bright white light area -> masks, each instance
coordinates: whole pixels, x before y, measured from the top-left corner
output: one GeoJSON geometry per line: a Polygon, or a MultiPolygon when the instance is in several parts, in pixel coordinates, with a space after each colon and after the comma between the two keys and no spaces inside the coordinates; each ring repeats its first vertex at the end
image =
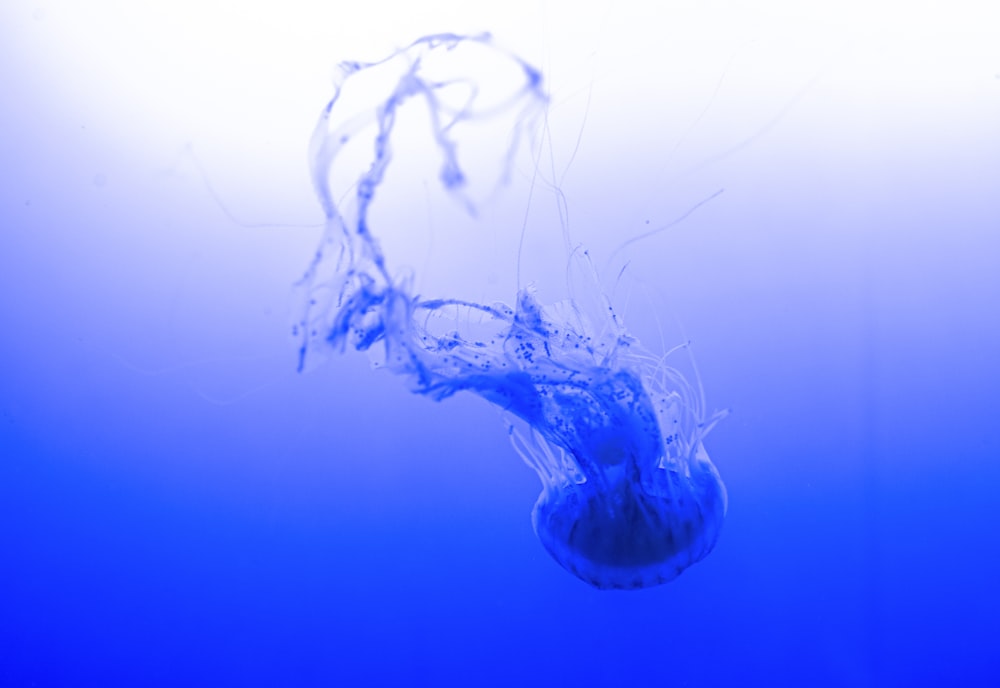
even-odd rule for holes
{"type": "MultiPolygon", "coordinates": [[[[83,104],[104,115],[126,146],[172,146],[189,142],[257,155],[266,150],[302,149],[308,126],[329,91],[329,78],[336,60],[374,58],[425,33],[493,31],[502,43],[538,62],[557,83],[575,74],[581,85],[614,69],[613,80],[622,89],[651,90],[677,72],[688,73],[692,82],[713,84],[719,75],[719,58],[725,63],[735,52],[732,68],[739,74],[742,50],[772,46],[781,60],[801,63],[806,70],[858,49],[879,54],[933,55],[937,71],[964,66],[999,72],[1000,13],[995,2],[902,2],[896,1],[798,2],[791,0],[748,2],[554,2],[514,0],[501,5],[439,0],[415,2],[367,0],[363,2],[300,0],[277,2],[222,0],[37,0],[33,2],[14,0],[0,9],[8,72],[32,79],[49,94],[51,106],[72,109],[83,104]]],[[[865,65],[852,66],[863,78],[865,65]]]]}
{"type": "Polygon", "coordinates": [[[7,102],[8,131],[45,131],[51,154],[40,151],[24,164],[63,165],[62,173],[100,184],[120,184],[123,169],[136,178],[179,167],[198,178],[183,151],[194,150],[221,201],[244,222],[316,223],[319,219],[307,172],[308,135],[329,95],[337,61],[376,59],[426,33],[492,31],[498,43],[540,66],[551,94],[550,131],[559,170],[574,161],[564,180],[579,183],[573,210],[603,227],[623,218],[601,216],[626,207],[636,214],[626,221],[667,220],[745,172],[759,175],[768,159],[746,158],[762,140],[770,148],[801,149],[807,157],[812,146],[912,149],[911,142],[941,138],[943,146],[987,147],[1000,115],[1000,19],[995,2],[821,2],[588,2],[511,0],[500,5],[451,0],[425,2],[301,0],[266,2],[226,0],[14,0],[0,6],[0,39],[6,58],[1,77],[31,97],[7,102]]]}

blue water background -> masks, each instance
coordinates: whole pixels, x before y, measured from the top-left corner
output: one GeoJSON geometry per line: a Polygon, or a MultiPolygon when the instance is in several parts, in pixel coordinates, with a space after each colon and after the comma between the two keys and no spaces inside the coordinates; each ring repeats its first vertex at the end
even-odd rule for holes
{"type": "MultiPolygon", "coordinates": [[[[143,130],[142,109],[63,57],[57,68],[26,46],[60,16],[9,13],[5,30],[22,62],[4,59],[3,164],[0,209],[0,684],[13,686],[138,685],[819,685],[842,686],[995,685],[1000,681],[1000,541],[997,388],[1000,378],[1000,85],[997,61],[968,59],[969,69],[936,73],[933,59],[880,66],[879,77],[857,86],[838,57],[813,90],[801,90],[818,68],[773,86],[750,57],[736,58],[733,91],[712,95],[732,53],[719,51],[717,70],[675,122],[668,97],[584,77],[566,95],[557,149],[566,161],[588,106],[590,120],[563,188],[581,238],[606,255],[619,240],[671,220],[720,187],[726,191],[679,227],[631,248],[629,269],[639,281],[625,316],[644,340],[691,338],[710,407],[733,409],[707,442],[730,493],[729,515],[715,552],[668,585],[629,594],[594,591],[559,568],[539,545],[528,521],[538,481],[513,453],[495,409],[468,395],[437,403],[410,395],[397,378],[371,370],[361,354],[334,358],[312,373],[299,374],[288,334],[291,291],[319,237],[320,212],[310,195],[304,152],[312,121],[329,95],[321,83],[294,118],[271,123],[286,139],[220,134],[189,127],[177,136],[143,130]]],[[[657,51],[645,44],[596,68],[603,75],[657,51]]],[[[962,52],[950,42],[933,56],[962,52]]],[[[348,57],[329,47],[329,63],[348,57]]]]}

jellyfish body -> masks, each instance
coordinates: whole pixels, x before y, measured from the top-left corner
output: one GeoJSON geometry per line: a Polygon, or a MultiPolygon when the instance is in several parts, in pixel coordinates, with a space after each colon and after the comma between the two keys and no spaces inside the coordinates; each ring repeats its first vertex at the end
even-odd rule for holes
{"type": "MultiPolygon", "coordinates": [[[[514,447],[539,476],[543,489],[532,514],[536,535],[558,564],[597,588],[634,589],[665,583],[708,554],[715,544],[727,508],[726,490],[702,443],[721,413],[707,418],[701,394],[663,357],[649,356],[627,332],[594,281],[589,308],[573,300],[543,307],[531,289],[519,289],[515,307],[481,304],[454,298],[425,299],[414,293],[411,277],[391,270],[369,226],[368,211],[391,159],[391,144],[398,107],[422,98],[431,116],[432,136],[442,156],[440,184],[474,214],[452,132],[456,125],[478,118],[509,117],[509,145],[500,162],[500,181],[508,177],[516,147],[546,103],[539,72],[519,58],[494,47],[489,36],[426,36],[378,63],[344,63],[333,98],[323,112],[312,139],[312,178],[327,220],[323,241],[300,285],[302,301],[293,331],[299,346],[300,369],[330,351],[350,347],[371,352],[374,364],[407,378],[413,391],[440,401],[460,391],[472,391],[503,410],[514,447]],[[443,104],[442,91],[471,78],[436,78],[424,72],[425,61],[469,44],[499,54],[520,76],[510,94],[486,107],[476,101],[478,89],[470,87],[468,98],[457,106],[443,104]],[[376,126],[373,159],[341,203],[334,200],[329,171],[342,147],[365,126],[376,126]],[[395,66],[390,91],[369,111],[338,113],[337,107],[347,81],[365,70],[395,66]]],[[[593,276],[588,255],[584,252],[572,256],[578,268],[593,276]]]]}

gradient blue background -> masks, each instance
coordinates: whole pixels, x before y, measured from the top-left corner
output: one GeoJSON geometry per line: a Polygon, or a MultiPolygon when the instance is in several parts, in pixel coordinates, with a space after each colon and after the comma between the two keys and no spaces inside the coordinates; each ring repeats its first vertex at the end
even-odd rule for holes
{"type": "MultiPolygon", "coordinates": [[[[13,2],[0,8],[0,165],[0,684],[5,686],[162,685],[771,685],[892,686],[1000,684],[1000,536],[997,391],[1000,374],[1000,38],[986,2],[905,8],[886,2],[822,7],[672,3],[651,12],[632,4],[513,3],[496,16],[455,3],[286,4],[13,2]],[[553,93],[552,136],[561,167],[582,140],[563,183],[576,237],[605,258],[622,240],[674,218],[720,187],[727,191],[675,229],[630,247],[626,254],[637,290],[625,313],[630,326],[655,348],[658,321],[679,322],[693,344],[711,406],[734,410],[708,443],[731,494],[728,520],[715,553],[668,586],[626,595],[594,591],[561,570],[539,546],[528,522],[538,480],[514,455],[495,411],[473,396],[433,404],[351,354],[299,376],[288,336],[290,292],[320,236],[304,158],[306,142],[338,59],[377,57],[424,32],[485,30],[545,70],[553,93]]],[[[560,278],[564,259],[537,254],[532,259],[560,278]]]]}

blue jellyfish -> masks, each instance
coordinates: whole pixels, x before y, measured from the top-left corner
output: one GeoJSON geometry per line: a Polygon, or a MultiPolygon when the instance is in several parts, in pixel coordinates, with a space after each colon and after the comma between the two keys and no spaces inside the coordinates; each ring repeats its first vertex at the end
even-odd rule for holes
{"type": "MultiPolygon", "coordinates": [[[[726,490],[702,442],[723,413],[707,416],[700,386],[695,387],[662,356],[650,355],[627,331],[594,280],[590,308],[572,300],[543,307],[533,288],[519,288],[514,306],[482,304],[458,298],[424,298],[414,292],[412,273],[391,269],[370,224],[369,211],[392,159],[392,138],[400,106],[415,101],[426,105],[434,147],[441,155],[441,187],[473,215],[476,211],[453,131],[457,124],[477,119],[507,117],[507,146],[501,162],[500,183],[509,176],[515,152],[547,104],[540,72],[520,58],[495,46],[489,35],[467,36],[443,34],[424,37],[376,63],[341,63],[333,97],[323,111],[311,141],[311,175],[326,221],[322,242],[298,287],[302,302],[293,327],[302,369],[322,359],[327,351],[368,350],[374,364],[406,378],[413,391],[439,401],[467,389],[502,409],[515,450],[538,475],[543,487],[532,514],[534,530],[544,547],[563,568],[600,589],[637,589],[665,583],[707,555],[716,543],[727,508],[726,490]],[[429,62],[461,68],[466,63],[453,52],[462,44],[499,55],[518,75],[505,98],[481,104],[475,79],[459,74],[444,78],[429,70],[429,62]],[[340,152],[361,132],[374,126],[372,159],[341,198],[335,198],[330,179],[340,152]],[[349,109],[341,104],[352,78],[376,70],[387,90],[372,108],[349,109]],[[465,87],[457,103],[453,97],[456,83],[465,87]]],[[[576,264],[596,277],[586,252],[573,252],[576,264]]]]}

